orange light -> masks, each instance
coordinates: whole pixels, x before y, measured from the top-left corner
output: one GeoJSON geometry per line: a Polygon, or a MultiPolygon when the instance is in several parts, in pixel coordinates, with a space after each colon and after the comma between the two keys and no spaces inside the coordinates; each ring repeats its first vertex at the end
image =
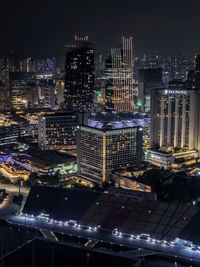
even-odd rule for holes
{"type": "Polygon", "coordinates": [[[88,37],[87,34],[85,38],[88,40],[88,37]]]}
{"type": "Polygon", "coordinates": [[[131,40],[134,38],[131,36],[130,39],[131,40]]]}
{"type": "Polygon", "coordinates": [[[123,36],[122,39],[123,40],[126,38],[123,36]]]}

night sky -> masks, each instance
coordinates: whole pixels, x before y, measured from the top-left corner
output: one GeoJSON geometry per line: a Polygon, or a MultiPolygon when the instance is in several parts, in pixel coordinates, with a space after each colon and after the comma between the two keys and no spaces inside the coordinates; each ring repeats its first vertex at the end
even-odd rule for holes
{"type": "Polygon", "coordinates": [[[16,54],[33,55],[37,56],[50,53],[55,55],[64,51],[64,44],[72,40],[75,34],[88,34],[90,41],[94,43],[98,52],[108,53],[110,48],[119,45],[121,36],[128,34],[134,37],[134,49],[135,53],[159,52],[200,52],[200,0],[194,0],[187,1],[173,0],[160,1],[148,0],[100,0],[47,0],[37,0],[15,1],[6,0],[1,2],[1,13],[0,18],[1,24],[1,31],[0,54],[6,53],[9,50],[15,51],[16,54]]]}

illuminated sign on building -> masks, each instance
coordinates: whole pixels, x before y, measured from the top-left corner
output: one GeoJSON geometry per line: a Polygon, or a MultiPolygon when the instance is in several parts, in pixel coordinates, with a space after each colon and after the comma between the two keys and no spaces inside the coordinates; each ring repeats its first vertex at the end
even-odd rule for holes
{"type": "Polygon", "coordinates": [[[188,91],[181,90],[165,90],[165,94],[185,94],[186,96],[187,92],[188,91]]]}

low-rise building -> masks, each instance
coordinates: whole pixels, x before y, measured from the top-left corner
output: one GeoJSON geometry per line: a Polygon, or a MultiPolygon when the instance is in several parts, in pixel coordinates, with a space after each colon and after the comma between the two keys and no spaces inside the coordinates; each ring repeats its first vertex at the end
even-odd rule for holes
{"type": "Polygon", "coordinates": [[[26,152],[26,154],[19,156],[13,157],[13,161],[17,164],[18,164],[32,172],[35,172],[39,174],[46,174],[50,175],[58,173],[58,174],[65,175],[75,173],[77,172],[76,158],[74,156],[66,154],[67,153],[60,153],[56,151],[43,151],[37,148],[31,147],[26,152]]]}

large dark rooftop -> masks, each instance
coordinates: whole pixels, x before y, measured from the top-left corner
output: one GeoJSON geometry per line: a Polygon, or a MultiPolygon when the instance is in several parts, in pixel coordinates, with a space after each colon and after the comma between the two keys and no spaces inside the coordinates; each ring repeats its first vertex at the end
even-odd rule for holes
{"type": "Polygon", "coordinates": [[[130,199],[126,197],[122,198],[117,197],[115,194],[94,192],[89,190],[71,189],[36,186],[32,187],[23,210],[24,213],[34,215],[39,215],[42,213],[48,214],[51,219],[64,221],[73,220],[80,224],[94,227],[100,225],[102,229],[111,231],[117,228],[121,232],[135,235],[143,233],[150,234],[152,238],[172,241],[181,236],[188,237],[189,241],[193,241],[195,235],[191,235],[192,240],[189,239],[191,231],[198,234],[194,241],[200,238],[199,231],[194,230],[199,226],[194,222],[199,220],[199,209],[192,206],[192,207],[176,203],[165,202],[149,200],[138,200],[130,199]],[[192,231],[190,226],[190,225],[192,225],[192,231]]]}
{"type": "Polygon", "coordinates": [[[49,151],[44,151],[34,147],[31,147],[27,150],[26,155],[31,161],[36,163],[42,166],[46,167],[53,166],[58,164],[67,163],[73,161],[75,162],[75,157],[71,155],[65,153],[61,153],[53,150],[49,151]]]}

